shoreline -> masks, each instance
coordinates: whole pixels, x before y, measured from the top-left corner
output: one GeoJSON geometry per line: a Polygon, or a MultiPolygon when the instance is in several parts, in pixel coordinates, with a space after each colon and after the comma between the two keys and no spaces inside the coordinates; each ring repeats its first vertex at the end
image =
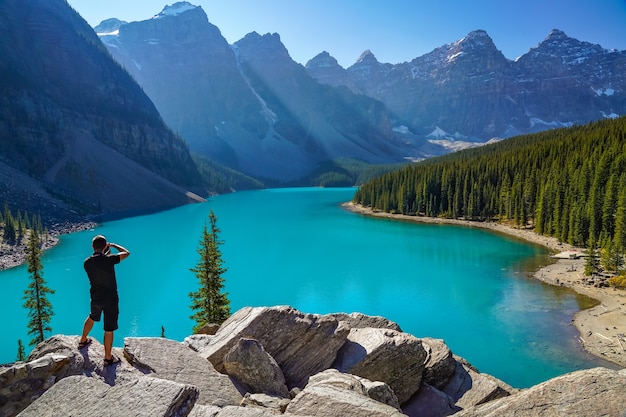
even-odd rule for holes
{"type": "MultiPolygon", "coordinates": [[[[626,291],[613,288],[596,288],[582,282],[585,260],[579,257],[575,259],[560,258],[532,273],[533,278],[551,285],[567,287],[580,294],[596,300],[599,305],[577,312],[571,322],[578,330],[580,343],[587,352],[622,367],[626,367],[626,340],[618,338],[619,334],[626,334],[626,291]]],[[[480,228],[514,237],[533,244],[541,245],[556,253],[570,251],[582,251],[582,249],[565,243],[560,243],[556,238],[539,235],[531,230],[519,229],[493,222],[482,222],[452,219],[434,218],[377,212],[351,202],[341,204],[344,209],[360,214],[374,217],[405,220],[421,223],[438,224],[446,224],[480,228]]]]}
{"type": "MultiPolygon", "coordinates": [[[[60,235],[68,234],[90,229],[97,227],[97,223],[89,221],[84,222],[56,224],[49,230],[47,240],[42,245],[42,250],[44,251],[58,245],[60,235]]],[[[0,247],[0,272],[20,266],[26,262],[26,246],[24,243],[16,245],[7,245],[1,242],[0,247]]]]}

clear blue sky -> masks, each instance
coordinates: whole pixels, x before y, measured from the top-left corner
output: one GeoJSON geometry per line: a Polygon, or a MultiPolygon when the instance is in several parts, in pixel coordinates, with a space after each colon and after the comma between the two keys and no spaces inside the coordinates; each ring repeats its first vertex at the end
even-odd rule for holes
{"type": "MultiPolygon", "coordinates": [[[[439,46],[459,40],[472,30],[483,29],[491,36],[496,46],[508,59],[514,59],[538,44],[555,28],[562,30],[570,37],[600,45],[608,49],[626,50],[626,0],[347,0],[196,0],[189,3],[203,7],[210,22],[218,27],[228,42],[232,44],[252,31],[260,33],[278,33],[293,59],[302,64],[324,50],[336,58],[343,67],[351,66],[363,51],[370,49],[380,62],[397,63],[408,61],[431,51],[439,46]]],[[[127,21],[145,20],[160,12],[164,6],[176,1],[148,0],[67,0],[93,27],[111,16],[127,21]]]]}

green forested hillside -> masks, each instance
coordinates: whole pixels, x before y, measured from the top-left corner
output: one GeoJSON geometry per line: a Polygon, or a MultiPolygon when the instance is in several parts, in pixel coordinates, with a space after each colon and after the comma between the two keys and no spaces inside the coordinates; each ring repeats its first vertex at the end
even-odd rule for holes
{"type": "Polygon", "coordinates": [[[626,249],[626,116],[622,118],[513,138],[494,144],[425,161],[374,179],[361,186],[355,195],[354,202],[378,210],[395,213],[476,220],[496,220],[534,228],[537,233],[553,236],[564,242],[584,246],[591,244],[610,245],[626,249]]]}

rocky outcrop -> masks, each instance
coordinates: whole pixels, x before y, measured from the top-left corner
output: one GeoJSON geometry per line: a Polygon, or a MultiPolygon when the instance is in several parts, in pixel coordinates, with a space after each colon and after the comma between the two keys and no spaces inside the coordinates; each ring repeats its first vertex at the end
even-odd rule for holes
{"type": "Polygon", "coordinates": [[[0,368],[0,417],[25,416],[88,416],[105,414],[112,417],[136,416],[253,417],[277,416],[408,416],[412,417],[473,416],[530,416],[597,415],[622,417],[626,411],[626,373],[600,368],[570,373],[525,390],[517,390],[489,375],[481,373],[460,357],[454,357],[443,341],[429,338],[419,339],[391,328],[387,320],[355,314],[316,315],[303,313],[286,306],[245,308],[237,312],[221,326],[215,335],[194,335],[181,342],[158,338],[125,338],[123,349],[115,348],[113,353],[123,358],[119,364],[103,367],[103,346],[95,340],[86,348],[78,350],[78,336],[54,336],[37,346],[26,362],[0,368]],[[352,323],[381,324],[381,328],[348,326],[349,320],[337,320],[341,317],[359,318],[352,323]]]}
{"type": "Polygon", "coordinates": [[[349,329],[333,317],[302,313],[290,307],[280,306],[271,308],[249,307],[241,309],[224,322],[209,344],[199,352],[212,363],[218,371],[224,371],[224,356],[243,338],[255,338],[274,359],[282,370],[289,388],[305,386],[309,377],[330,367],[334,360],[338,351],[345,342],[349,329]]]}

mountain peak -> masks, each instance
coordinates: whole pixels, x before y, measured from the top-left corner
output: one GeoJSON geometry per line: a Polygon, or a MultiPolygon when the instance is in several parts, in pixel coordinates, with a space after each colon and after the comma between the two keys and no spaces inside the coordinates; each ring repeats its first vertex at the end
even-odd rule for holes
{"type": "Polygon", "coordinates": [[[378,61],[373,53],[368,49],[369,50],[364,51],[357,60],[357,63],[365,63],[363,62],[372,63],[378,63],[378,61]]]}
{"type": "Polygon", "coordinates": [[[530,56],[544,55],[551,56],[562,56],[563,62],[580,64],[585,61],[590,56],[594,54],[605,54],[610,51],[606,50],[599,45],[595,45],[588,42],[580,41],[574,38],[568,36],[562,31],[554,28],[547,37],[538,45],[529,51],[530,56]]]}
{"type": "Polygon", "coordinates": [[[199,8],[199,6],[195,6],[188,2],[182,1],[183,2],[178,2],[171,5],[166,5],[162,11],[158,14],[153,17],[153,19],[157,19],[162,18],[166,16],[177,16],[190,10],[193,10],[199,8]]]}
{"type": "Polygon", "coordinates": [[[335,67],[339,66],[337,60],[326,51],[323,51],[307,62],[305,66],[307,69],[313,67],[335,67]]]}
{"type": "Polygon", "coordinates": [[[546,38],[545,40],[561,40],[570,38],[566,35],[566,33],[558,29],[553,29],[550,33],[546,38]]]}
{"type": "Polygon", "coordinates": [[[495,48],[493,41],[486,31],[482,30],[476,30],[469,33],[461,40],[457,41],[455,45],[462,49],[472,49],[485,47],[490,48],[495,48]]]}
{"type": "Polygon", "coordinates": [[[100,36],[117,34],[121,26],[127,24],[127,22],[120,20],[116,18],[112,18],[104,20],[99,24],[93,30],[100,36]]]}

